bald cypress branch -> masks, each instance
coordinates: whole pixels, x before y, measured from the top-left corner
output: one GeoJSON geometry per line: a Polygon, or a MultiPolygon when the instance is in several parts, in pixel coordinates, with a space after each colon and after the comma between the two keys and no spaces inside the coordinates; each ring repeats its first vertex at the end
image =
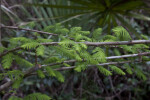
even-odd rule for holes
{"type": "MultiPolygon", "coordinates": [[[[150,40],[134,40],[132,41],[126,41],[112,42],[74,42],[77,43],[83,43],[89,46],[104,46],[107,45],[105,46],[114,45],[125,45],[140,44],[150,44],[150,40]]],[[[9,53],[9,52],[13,52],[17,50],[22,49],[22,47],[17,47],[11,50],[9,50],[0,54],[0,58],[1,57],[9,53]]],[[[49,42],[47,43],[41,43],[41,45],[47,45],[45,46],[52,45],[57,45],[62,42],[49,42]]]]}
{"type": "Polygon", "coordinates": [[[57,34],[46,32],[32,29],[23,28],[12,26],[7,26],[1,25],[2,28],[5,28],[19,30],[23,30],[27,31],[36,32],[41,34],[45,34],[49,35],[58,36],[57,34]]]}
{"type": "MultiPolygon", "coordinates": [[[[74,42],[78,44],[81,43],[86,44],[88,46],[103,46],[116,45],[127,45],[140,44],[150,44],[150,40],[135,40],[131,41],[125,41],[111,42],[74,42]]],[[[40,43],[43,45],[57,45],[62,42],[48,42],[46,43],[40,43]]]]}
{"type": "MultiPolygon", "coordinates": [[[[118,56],[114,56],[106,57],[107,60],[116,59],[127,58],[132,57],[143,56],[150,55],[150,52],[144,52],[142,53],[134,54],[124,55],[118,56]]],[[[53,63],[46,65],[42,65],[42,67],[46,66],[50,66],[57,65],[65,63],[73,63],[78,61],[76,60],[68,60],[64,61],[60,63],[53,63]]],[[[87,60],[83,60],[81,61],[85,61],[87,60]]]]}

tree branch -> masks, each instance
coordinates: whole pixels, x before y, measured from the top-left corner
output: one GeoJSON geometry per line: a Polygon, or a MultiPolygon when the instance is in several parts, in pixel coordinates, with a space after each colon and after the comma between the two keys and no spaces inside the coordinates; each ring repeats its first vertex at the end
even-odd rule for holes
{"type": "MultiPolygon", "coordinates": [[[[78,43],[83,43],[89,46],[95,46],[110,45],[125,45],[140,44],[145,44],[150,43],[150,40],[135,40],[131,41],[125,41],[111,42],[75,42],[78,43]]],[[[11,29],[24,30],[28,31],[35,32],[42,34],[53,35],[54,36],[58,36],[58,34],[57,34],[46,32],[41,31],[37,30],[22,28],[17,27],[13,26],[9,26],[1,25],[0,24],[1,28],[7,28],[11,29]]],[[[52,42],[48,43],[42,43],[40,44],[47,45],[58,45],[59,42],[52,42]]]]}
{"type": "MultiPolygon", "coordinates": [[[[140,44],[149,44],[150,42],[150,40],[135,40],[131,41],[125,41],[111,42],[74,42],[78,44],[81,43],[86,44],[88,46],[104,46],[108,45],[106,46],[111,45],[127,45],[140,44]]],[[[46,43],[40,43],[43,45],[57,45],[62,42],[48,42],[46,43]]]]}
{"type": "MultiPolygon", "coordinates": [[[[105,63],[94,65],[89,65],[86,67],[93,67],[100,66],[113,65],[121,64],[135,62],[139,62],[139,60],[135,60],[133,61],[129,60],[129,61],[115,62],[111,62],[105,63]]],[[[76,67],[76,66],[65,67],[64,65],[64,67],[53,69],[57,71],[62,71],[72,69],[76,67]]],[[[36,73],[33,73],[28,76],[35,75],[36,75],[36,73]]],[[[143,60],[146,61],[150,61],[148,60],[143,60]]]]}
{"type": "MultiPolygon", "coordinates": [[[[114,56],[106,57],[107,60],[116,59],[126,58],[131,57],[143,56],[150,55],[150,52],[142,52],[144,53],[132,54],[128,55],[114,56]]],[[[60,63],[53,63],[46,65],[42,65],[42,67],[46,66],[50,66],[57,65],[65,63],[70,63],[77,62],[77,60],[68,60],[64,61],[60,63]]],[[[85,61],[87,60],[83,60],[81,61],[85,61]]]]}
{"type": "MultiPolygon", "coordinates": [[[[111,62],[105,63],[94,65],[89,65],[86,67],[94,67],[99,66],[112,65],[121,64],[133,62],[139,62],[139,60],[134,60],[136,61],[129,61],[115,62],[111,62]]],[[[37,74],[32,72],[34,72],[40,68],[42,66],[38,65],[34,67],[33,67],[28,70],[24,72],[24,77],[27,77],[33,75],[37,74]]],[[[9,81],[4,84],[0,86],[0,91],[1,91],[9,87],[13,84],[13,81],[9,81]]],[[[76,67],[77,66],[73,66],[69,67],[63,67],[55,69],[54,70],[60,71],[72,69],[76,67]]],[[[66,61],[63,62],[67,63],[65,62],[69,63],[72,62],[76,62],[76,60],[70,60],[66,61]]],[[[114,57],[116,56],[112,56],[108,58],[113,59],[116,58],[114,57]]],[[[53,65],[56,64],[54,65],[59,64],[61,63],[59,63],[53,63],[53,65]]],[[[147,54],[147,53],[143,53],[140,55],[144,55],[147,54]]],[[[135,57],[135,54],[133,54],[134,56],[132,57],[135,57]]],[[[128,57],[124,55],[123,59],[124,57],[128,57]]],[[[148,53],[149,54],[150,54],[150,52],[148,53]]],[[[45,66],[47,65],[42,65],[45,66]]],[[[137,53],[136,55],[138,55],[137,53]]],[[[119,58],[118,56],[117,58],[119,58]]]]}
{"type": "Polygon", "coordinates": [[[4,84],[0,86],[0,92],[9,87],[13,84],[13,81],[9,80],[11,81],[8,81],[4,84]]]}
{"type": "MultiPolygon", "coordinates": [[[[40,67],[41,69],[41,66],[37,64],[36,66],[31,68],[28,70],[24,72],[24,78],[28,76],[32,73],[39,69],[40,67]]],[[[14,81],[12,80],[7,81],[5,84],[4,84],[0,86],[0,91],[2,91],[9,87],[13,84],[14,81]]]]}
{"type": "MultiPolygon", "coordinates": [[[[113,62],[105,63],[94,65],[89,65],[86,67],[94,67],[99,66],[112,65],[121,64],[133,62],[134,61],[124,61],[120,62],[113,62]]],[[[54,70],[60,71],[72,69],[76,67],[77,66],[72,66],[68,67],[63,67],[55,69],[54,70]]]]}
{"type": "Polygon", "coordinates": [[[36,32],[41,34],[45,34],[49,35],[58,36],[57,34],[46,32],[41,31],[37,30],[29,29],[25,28],[21,28],[13,26],[7,26],[1,25],[2,28],[6,28],[19,30],[23,30],[27,31],[36,32]]]}
{"type": "Polygon", "coordinates": [[[4,56],[9,53],[14,51],[22,49],[22,47],[16,47],[16,48],[6,51],[0,54],[0,59],[3,55],[4,56]]]}
{"type": "MultiPolygon", "coordinates": [[[[150,44],[150,40],[134,40],[132,41],[125,41],[111,42],[74,42],[77,43],[83,43],[89,46],[103,46],[108,45],[106,46],[115,45],[126,45],[139,44],[150,44]]],[[[5,52],[4,51],[1,55],[0,53],[0,57],[1,57],[9,53],[10,52],[12,52],[23,48],[21,47],[17,47],[11,50],[9,50],[5,52]]],[[[50,45],[57,45],[62,42],[49,42],[47,43],[41,43],[41,45],[47,45],[45,46],[50,45]]]]}

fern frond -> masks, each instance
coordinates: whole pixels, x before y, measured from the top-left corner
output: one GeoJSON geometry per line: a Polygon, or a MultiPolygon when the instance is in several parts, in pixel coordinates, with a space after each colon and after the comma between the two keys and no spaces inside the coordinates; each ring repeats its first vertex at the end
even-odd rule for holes
{"type": "Polygon", "coordinates": [[[102,33],[102,28],[97,28],[99,29],[94,30],[92,35],[93,35],[94,40],[95,39],[99,38],[102,33]]]}
{"type": "Polygon", "coordinates": [[[66,63],[64,63],[62,64],[66,67],[70,67],[70,65],[66,63]]]}
{"type": "Polygon", "coordinates": [[[84,71],[87,67],[85,66],[87,65],[83,63],[80,63],[73,69],[78,72],[84,71]]]}
{"type": "Polygon", "coordinates": [[[92,39],[86,36],[84,36],[80,34],[75,33],[77,34],[73,36],[72,36],[75,40],[76,41],[78,42],[82,40],[83,42],[83,40],[88,41],[92,41],[92,39]]]}
{"type": "MultiPolygon", "coordinates": [[[[148,48],[150,47],[144,44],[134,44],[132,47],[130,46],[131,49],[130,52],[134,53],[138,53],[143,50],[141,49],[143,48],[145,49],[148,48]]],[[[125,47],[125,46],[124,45],[124,47],[125,47]]],[[[126,45],[126,47],[127,47],[127,46],[126,45]]],[[[129,46],[128,47],[129,49],[129,46]]]]}
{"type": "Polygon", "coordinates": [[[138,68],[135,68],[134,70],[136,74],[137,77],[145,81],[146,79],[147,81],[147,77],[144,75],[143,71],[138,68]]]}
{"type": "Polygon", "coordinates": [[[56,57],[49,57],[51,58],[47,58],[43,61],[44,65],[46,63],[47,64],[60,61],[60,58],[56,57]]]}
{"type": "Polygon", "coordinates": [[[48,96],[44,94],[38,93],[32,93],[34,94],[30,94],[24,97],[23,100],[50,100],[52,99],[48,96]]]}
{"type": "Polygon", "coordinates": [[[80,34],[85,35],[89,35],[90,33],[90,31],[80,31],[80,34]]]}
{"type": "Polygon", "coordinates": [[[145,40],[149,40],[148,36],[142,34],[141,37],[145,40]]]}
{"type": "Polygon", "coordinates": [[[55,26],[51,25],[44,28],[45,33],[46,32],[51,32],[49,33],[54,32],[54,30],[55,26]]]}
{"type": "Polygon", "coordinates": [[[37,55],[40,56],[44,55],[45,47],[46,46],[41,45],[37,47],[36,50],[37,55]]]}
{"type": "Polygon", "coordinates": [[[6,69],[10,68],[11,65],[13,61],[13,54],[11,53],[8,54],[2,57],[2,65],[4,69],[6,69]]]}
{"type": "Polygon", "coordinates": [[[18,70],[11,70],[13,71],[8,71],[5,73],[0,73],[0,77],[1,75],[0,80],[1,80],[5,77],[7,77],[11,79],[12,80],[16,80],[22,78],[24,75],[22,71],[18,70]]]}
{"type": "Polygon", "coordinates": [[[36,42],[28,42],[30,43],[26,43],[21,46],[22,47],[25,49],[34,49],[38,46],[40,46],[40,43],[36,42]]]}
{"type": "Polygon", "coordinates": [[[11,96],[8,100],[50,100],[52,99],[48,96],[44,94],[38,93],[32,93],[34,94],[30,94],[24,97],[25,98],[20,98],[15,96],[11,96]]]}
{"type": "Polygon", "coordinates": [[[115,42],[115,41],[111,39],[107,39],[107,40],[102,41],[104,42],[115,42]]]}
{"type": "Polygon", "coordinates": [[[109,40],[116,41],[118,39],[114,36],[111,35],[107,35],[103,37],[103,41],[109,40]]]}
{"type": "Polygon", "coordinates": [[[82,37],[82,35],[80,34],[75,33],[78,34],[73,36],[75,37],[72,37],[76,40],[74,41],[79,41],[82,37]]]}
{"type": "Polygon", "coordinates": [[[82,37],[78,39],[78,41],[83,40],[91,42],[92,40],[92,39],[86,36],[82,36],[82,37]]]}
{"type": "Polygon", "coordinates": [[[15,37],[17,38],[13,38],[9,40],[13,42],[13,41],[18,42],[20,42],[18,41],[25,43],[29,42],[33,42],[34,41],[30,39],[25,37],[15,37]]]}
{"type": "Polygon", "coordinates": [[[95,53],[92,55],[93,59],[97,60],[99,62],[106,62],[106,56],[103,50],[104,49],[102,49],[98,47],[97,47],[91,52],[95,53]]]}
{"type": "Polygon", "coordinates": [[[111,65],[112,66],[108,66],[110,67],[112,71],[116,72],[116,73],[121,75],[125,75],[125,73],[119,68],[117,66],[111,65]]]}
{"type": "Polygon", "coordinates": [[[32,63],[16,55],[13,55],[14,59],[16,62],[18,64],[22,66],[28,67],[32,67],[34,65],[32,63]]]}
{"type": "Polygon", "coordinates": [[[135,52],[133,48],[132,50],[132,46],[122,45],[118,46],[121,47],[125,50],[123,51],[135,53],[136,51],[135,52]]]}
{"type": "Polygon", "coordinates": [[[41,78],[45,78],[45,77],[44,73],[40,70],[37,70],[37,75],[41,78]]]}
{"type": "Polygon", "coordinates": [[[69,34],[72,35],[76,35],[76,34],[81,32],[82,28],[80,27],[72,27],[70,30],[69,34]]]}
{"type": "Polygon", "coordinates": [[[48,75],[53,77],[54,76],[55,78],[56,75],[54,70],[48,66],[46,68],[46,73],[47,71],[48,75]]]}
{"type": "Polygon", "coordinates": [[[0,47],[0,53],[2,53],[6,48],[1,46],[0,47]]]}
{"type": "Polygon", "coordinates": [[[14,82],[12,85],[13,88],[18,89],[20,85],[23,80],[21,77],[18,77],[14,82]]]}
{"type": "Polygon", "coordinates": [[[63,28],[60,23],[56,23],[58,24],[48,26],[44,28],[44,31],[49,32],[51,33],[52,31],[52,33],[59,34],[61,28],[62,29],[63,28]]]}
{"type": "Polygon", "coordinates": [[[64,77],[60,72],[54,70],[54,72],[56,76],[55,76],[60,82],[64,82],[65,78],[64,77]]]}
{"type": "Polygon", "coordinates": [[[63,34],[61,32],[63,28],[61,24],[62,23],[56,23],[54,26],[54,33],[57,34],[63,34]]]}
{"type": "Polygon", "coordinates": [[[62,28],[61,30],[60,28],[60,34],[67,35],[69,32],[70,31],[66,28],[62,28]]]}
{"type": "Polygon", "coordinates": [[[13,96],[12,96],[7,100],[22,100],[24,99],[19,97],[13,96]]]}
{"type": "Polygon", "coordinates": [[[56,24],[52,26],[53,25],[45,27],[44,30],[44,31],[57,34],[65,35],[69,33],[69,30],[67,28],[63,28],[61,24],[62,23],[58,23],[56,24]]]}
{"type": "Polygon", "coordinates": [[[131,47],[135,48],[137,51],[137,49],[148,48],[149,48],[149,46],[145,44],[136,44],[131,47]]]}
{"type": "Polygon", "coordinates": [[[118,49],[114,49],[114,52],[116,56],[120,56],[121,54],[118,49]]]}
{"type": "Polygon", "coordinates": [[[38,38],[36,41],[40,43],[47,42],[52,42],[54,40],[48,39],[38,38]]]}
{"type": "Polygon", "coordinates": [[[81,61],[82,61],[82,59],[88,60],[86,61],[90,64],[97,64],[99,63],[95,60],[93,58],[90,54],[90,53],[85,50],[81,50],[83,51],[79,52],[81,59],[82,57],[81,61]]]}
{"type": "Polygon", "coordinates": [[[127,41],[131,40],[131,39],[130,35],[126,29],[121,26],[119,26],[112,29],[112,30],[115,34],[117,36],[118,40],[123,41],[127,41]]]}
{"type": "Polygon", "coordinates": [[[75,55],[76,53],[75,59],[78,61],[82,61],[82,59],[76,52],[75,55]]]}
{"type": "Polygon", "coordinates": [[[101,66],[97,66],[100,72],[105,75],[108,76],[113,74],[108,70],[105,68],[101,66]]]}
{"type": "Polygon", "coordinates": [[[79,43],[80,47],[84,49],[87,49],[88,48],[86,44],[82,43],[79,43]]]}
{"type": "Polygon", "coordinates": [[[59,45],[66,47],[70,47],[68,46],[73,45],[75,44],[74,41],[67,39],[62,40],[59,44],[59,45]]]}
{"type": "Polygon", "coordinates": [[[82,67],[78,66],[74,68],[75,71],[80,72],[82,71],[82,67]]]}
{"type": "Polygon", "coordinates": [[[133,74],[132,69],[128,64],[124,64],[123,66],[125,66],[126,70],[129,74],[133,74]]]}
{"type": "Polygon", "coordinates": [[[79,52],[83,49],[79,46],[81,45],[75,44],[73,45],[73,49],[79,52]]]}
{"type": "Polygon", "coordinates": [[[70,58],[74,58],[75,59],[77,54],[76,54],[74,50],[69,50],[63,47],[54,46],[53,48],[54,50],[55,48],[58,53],[59,54],[62,56],[70,58]]]}

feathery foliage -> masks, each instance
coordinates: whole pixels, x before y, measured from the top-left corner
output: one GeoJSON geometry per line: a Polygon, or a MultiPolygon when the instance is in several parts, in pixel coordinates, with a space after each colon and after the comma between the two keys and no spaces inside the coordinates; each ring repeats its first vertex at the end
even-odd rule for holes
{"type": "Polygon", "coordinates": [[[34,65],[32,63],[24,59],[17,55],[13,55],[15,61],[18,65],[28,67],[32,67],[34,65]]]}
{"type": "Polygon", "coordinates": [[[98,47],[97,47],[91,52],[95,53],[91,56],[99,62],[99,63],[106,62],[106,56],[103,49],[102,49],[98,47]]]}
{"type": "Polygon", "coordinates": [[[38,93],[32,93],[34,94],[30,94],[24,97],[25,98],[21,98],[14,96],[10,97],[9,100],[50,100],[52,99],[48,96],[44,94],[38,93]]]}
{"type": "Polygon", "coordinates": [[[74,70],[78,72],[79,72],[83,71],[87,68],[85,64],[83,64],[79,63],[74,70]]]}
{"type": "Polygon", "coordinates": [[[45,47],[43,45],[39,45],[41,46],[37,47],[36,52],[38,56],[40,56],[44,55],[45,47]]]}
{"type": "Polygon", "coordinates": [[[47,68],[46,66],[46,72],[47,72],[49,76],[55,77],[56,75],[53,69],[48,66],[47,68]]]}
{"type": "Polygon", "coordinates": [[[119,26],[112,29],[112,30],[120,42],[121,41],[127,41],[131,40],[131,38],[129,34],[126,29],[125,29],[121,26],[119,26]]]}
{"type": "Polygon", "coordinates": [[[100,72],[105,75],[108,76],[113,74],[108,70],[105,68],[101,66],[97,66],[100,72]]]}
{"type": "Polygon", "coordinates": [[[2,57],[2,64],[3,68],[7,69],[10,68],[13,61],[13,54],[11,53],[8,54],[2,57]]]}
{"type": "Polygon", "coordinates": [[[8,71],[5,73],[0,73],[0,80],[1,80],[6,77],[7,77],[12,80],[17,80],[23,77],[24,75],[22,71],[18,70],[11,70],[13,71],[8,71]]]}
{"type": "MultiPolygon", "coordinates": [[[[131,39],[130,35],[126,29],[120,26],[113,28],[112,31],[115,35],[116,36],[110,35],[104,35],[102,34],[102,30],[103,29],[99,28],[92,32],[92,34],[88,31],[82,31],[82,27],[75,27],[68,29],[65,28],[60,25],[62,24],[57,24],[53,26],[47,26],[44,30],[44,31],[58,34],[60,35],[55,37],[50,35],[48,39],[43,38],[43,35],[38,34],[37,38],[36,39],[32,38],[22,37],[11,38],[10,41],[10,45],[7,46],[9,47],[0,47],[0,53],[2,54],[8,51],[8,53],[2,56],[2,60],[0,60],[4,69],[8,69],[11,70],[10,67],[15,63],[18,65],[20,70],[14,70],[5,72],[0,74],[1,80],[3,80],[5,76],[6,77],[11,78],[9,79],[14,80],[13,88],[18,88],[23,80],[23,75],[24,77],[23,71],[28,67],[34,67],[36,63],[37,65],[38,63],[39,67],[36,71],[37,75],[41,78],[44,78],[48,76],[51,77],[55,78],[59,81],[64,83],[65,79],[62,72],[56,71],[57,68],[66,67],[66,69],[70,67],[75,67],[74,70],[78,72],[81,72],[87,69],[90,65],[97,66],[101,74],[108,76],[113,74],[111,70],[117,74],[121,75],[125,75],[126,73],[121,69],[122,67],[118,67],[114,65],[109,65],[109,70],[105,67],[97,65],[98,64],[105,63],[109,64],[109,62],[116,61],[136,60],[138,59],[136,58],[137,57],[124,59],[124,58],[112,60],[111,59],[107,60],[107,55],[112,56],[116,55],[121,57],[121,55],[128,54],[143,52],[149,52],[150,50],[148,50],[149,46],[148,44],[123,45],[119,45],[112,50],[111,51],[109,46],[103,46],[99,47],[87,46],[85,43],[93,41],[93,43],[101,41],[102,42],[112,42],[127,41],[131,41],[131,39]],[[17,47],[21,47],[18,52],[14,50],[10,51],[12,47],[16,48],[17,47]],[[58,42],[58,44],[56,45],[48,45],[48,43],[52,43],[50,42],[58,42]],[[23,67],[27,67],[25,69],[21,68],[23,67]],[[45,46],[44,43],[47,43],[45,46]],[[31,58],[36,57],[33,59],[31,58]],[[143,49],[140,48],[142,47],[143,49]],[[44,64],[42,65],[39,64],[44,64]]],[[[135,73],[136,74],[138,78],[145,80],[147,79],[143,71],[138,68],[134,68],[134,71],[133,68],[128,64],[120,65],[118,66],[123,66],[126,70],[127,73],[131,74],[135,73]]],[[[30,95],[25,97],[21,100],[49,100],[49,98],[43,95],[39,94],[32,94],[30,95]]],[[[14,100],[12,98],[16,98],[14,99],[17,100],[17,97],[12,97],[10,100],[14,100]]],[[[29,76],[32,75],[32,71],[29,75],[29,76]]]]}
{"type": "Polygon", "coordinates": [[[133,74],[132,69],[128,64],[124,64],[124,65],[126,68],[127,73],[132,74],[133,74]]]}
{"type": "Polygon", "coordinates": [[[0,53],[2,53],[5,49],[5,48],[1,46],[0,49],[0,53]]]}
{"type": "Polygon", "coordinates": [[[116,72],[116,73],[121,75],[125,75],[125,74],[121,69],[116,66],[111,66],[113,65],[109,66],[111,70],[116,72]]]}
{"type": "Polygon", "coordinates": [[[65,81],[64,77],[60,72],[56,71],[54,71],[55,74],[57,79],[61,82],[64,82],[65,81]]]}
{"type": "Polygon", "coordinates": [[[45,78],[45,73],[44,75],[43,71],[39,70],[37,70],[37,75],[41,78],[45,78]]]}

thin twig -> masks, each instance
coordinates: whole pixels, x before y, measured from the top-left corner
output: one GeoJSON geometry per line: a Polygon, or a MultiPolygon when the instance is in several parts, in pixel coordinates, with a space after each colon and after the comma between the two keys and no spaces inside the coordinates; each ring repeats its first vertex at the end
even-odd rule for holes
{"type": "Polygon", "coordinates": [[[51,33],[37,30],[30,29],[17,27],[13,26],[9,26],[1,25],[2,28],[6,28],[19,30],[23,30],[27,31],[36,32],[41,34],[45,34],[49,35],[58,36],[58,34],[51,33]]]}
{"type": "MultiPolygon", "coordinates": [[[[35,67],[33,67],[28,70],[24,72],[24,78],[29,76],[30,74],[34,72],[40,68],[40,65],[37,64],[35,67]]],[[[8,81],[4,84],[0,86],[0,92],[11,86],[15,80],[11,80],[9,81],[8,81]]]]}
{"type": "MultiPolygon", "coordinates": [[[[107,46],[112,45],[125,45],[138,44],[149,44],[150,42],[150,40],[133,40],[132,42],[130,41],[126,41],[112,42],[74,42],[77,43],[83,43],[89,46],[102,46],[109,45],[107,46]]],[[[11,50],[9,50],[1,54],[0,53],[0,57],[1,57],[9,53],[10,52],[12,52],[23,48],[21,47],[17,47],[11,50]]],[[[49,42],[47,43],[41,43],[41,45],[57,45],[62,42],[49,42]]]]}
{"type": "MultiPolygon", "coordinates": [[[[102,66],[111,65],[124,64],[126,63],[137,62],[138,64],[139,60],[135,60],[133,61],[129,60],[129,61],[115,62],[111,62],[105,63],[94,65],[89,65],[86,67],[91,67],[102,66]]],[[[76,68],[76,66],[72,66],[68,67],[64,66],[64,67],[54,69],[52,70],[61,71],[68,70],[76,68]]],[[[36,73],[31,73],[33,74],[28,74],[29,76],[34,75],[36,75],[36,73]]],[[[146,61],[147,61],[147,60],[143,60],[146,61]]],[[[45,70],[44,72],[46,72],[45,70]]],[[[149,61],[150,60],[148,60],[148,61],[149,61]]]]}
{"type": "MultiPolygon", "coordinates": [[[[125,41],[111,42],[75,42],[78,43],[83,43],[89,46],[95,46],[110,45],[125,45],[140,44],[145,44],[150,43],[150,40],[135,40],[131,41],[125,41]]],[[[1,25],[2,28],[6,28],[13,29],[23,30],[35,32],[43,34],[54,35],[54,36],[58,36],[58,34],[57,34],[46,32],[41,31],[37,30],[22,28],[21,28],[13,26],[9,26],[1,25]]],[[[49,43],[41,43],[44,45],[58,45],[59,42],[51,42],[49,43]]]]}
{"type": "MultiPolygon", "coordinates": [[[[78,44],[81,43],[86,44],[88,46],[102,46],[115,45],[127,45],[140,44],[150,44],[150,40],[135,40],[131,41],[125,41],[111,42],[74,42],[78,44]]],[[[48,42],[46,43],[40,43],[43,45],[57,45],[62,42],[48,42]]]]}
{"type": "MultiPolygon", "coordinates": [[[[31,68],[28,70],[24,72],[24,77],[27,77],[32,75],[36,75],[37,74],[32,72],[34,72],[40,68],[40,67],[41,66],[37,65],[36,66],[31,68]]],[[[123,61],[121,62],[114,62],[104,63],[96,65],[89,65],[86,67],[94,67],[98,66],[111,65],[120,64],[129,63],[133,61],[123,61]]],[[[9,87],[13,84],[13,81],[9,81],[4,84],[0,86],[0,91],[1,91],[9,87]]],[[[76,67],[77,66],[73,66],[69,67],[63,67],[55,69],[54,70],[60,71],[72,69],[76,67]]],[[[139,60],[135,61],[133,62],[138,62],[139,60]]]]}
{"type": "Polygon", "coordinates": [[[13,84],[13,81],[9,80],[11,81],[8,81],[4,84],[0,86],[0,92],[9,87],[13,84]]]}
{"type": "MultiPolygon", "coordinates": [[[[144,52],[142,53],[136,54],[124,55],[118,56],[114,56],[106,57],[107,60],[116,59],[126,58],[131,57],[143,56],[150,55],[150,52],[144,52]]],[[[42,67],[46,66],[50,66],[57,65],[65,63],[70,63],[77,62],[77,60],[68,60],[58,63],[53,63],[46,65],[42,65],[42,67]]],[[[109,64],[108,65],[111,63],[104,63],[105,65],[109,64]]],[[[111,62],[112,65],[114,62],[111,62]]],[[[81,61],[85,61],[87,60],[83,60],[81,61]]],[[[115,64],[117,63],[116,61],[115,64]]],[[[103,65],[103,64],[102,63],[102,65],[103,65]]]]}
{"type": "Polygon", "coordinates": [[[0,59],[3,55],[4,56],[7,54],[11,52],[15,52],[14,51],[22,49],[22,47],[16,47],[16,48],[6,51],[0,54],[0,59]]]}
{"type": "MultiPolygon", "coordinates": [[[[134,61],[123,61],[121,62],[111,62],[105,63],[94,65],[89,65],[86,67],[94,67],[99,66],[112,65],[120,64],[129,63],[134,61]]],[[[53,69],[59,71],[60,71],[72,69],[76,67],[77,66],[72,66],[68,67],[64,67],[53,69]]],[[[139,61],[135,61],[134,62],[138,62],[139,61]]]]}

